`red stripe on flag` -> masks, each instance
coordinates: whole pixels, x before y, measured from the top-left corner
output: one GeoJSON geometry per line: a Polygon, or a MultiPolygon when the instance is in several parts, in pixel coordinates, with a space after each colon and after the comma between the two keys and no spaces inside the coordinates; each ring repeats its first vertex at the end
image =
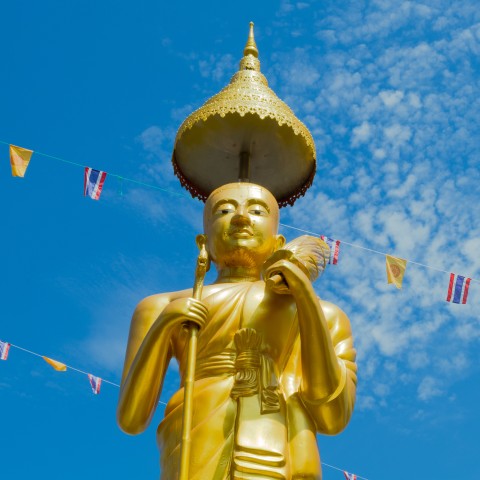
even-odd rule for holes
{"type": "Polygon", "coordinates": [[[103,187],[106,177],[107,173],[106,172],[102,172],[100,179],[100,180],[96,197],[98,200],[102,191],[103,187]]]}
{"type": "Polygon", "coordinates": [[[89,171],[89,167],[85,167],[84,174],[84,196],[86,196],[87,185],[88,181],[89,171]]]}
{"type": "Polygon", "coordinates": [[[468,295],[469,287],[471,279],[467,277],[464,289],[464,293],[462,301],[462,304],[466,304],[468,295]]]}
{"type": "Polygon", "coordinates": [[[4,347],[3,352],[0,358],[3,360],[7,360],[9,351],[11,344],[9,343],[4,343],[4,347]]]}
{"type": "Polygon", "coordinates": [[[453,286],[454,284],[455,274],[451,273],[450,276],[450,281],[446,301],[449,302],[451,301],[452,295],[453,286]]]}
{"type": "Polygon", "coordinates": [[[335,243],[335,247],[333,259],[333,264],[337,264],[338,260],[339,252],[340,241],[338,240],[336,240],[335,243]]]}

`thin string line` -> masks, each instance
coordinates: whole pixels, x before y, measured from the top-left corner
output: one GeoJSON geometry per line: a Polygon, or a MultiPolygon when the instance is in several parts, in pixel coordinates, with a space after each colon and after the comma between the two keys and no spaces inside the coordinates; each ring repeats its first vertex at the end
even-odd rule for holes
{"type": "MultiPolygon", "coordinates": [[[[7,342],[11,345],[10,346],[23,351],[32,355],[39,357],[43,359],[43,355],[37,353],[14,344],[7,342]]],[[[88,376],[88,373],[80,369],[76,368],[64,363],[64,364],[67,368],[77,372],[88,376]]],[[[120,385],[118,384],[105,379],[103,377],[101,378],[102,382],[107,383],[116,387],[120,388],[120,385]]],[[[160,404],[167,405],[164,401],[159,401],[160,404]]],[[[50,358],[52,357],[48,357],[46,358],[50,358]]]]}
{"type": "MultiPolygon", "coordinates": [[[[154,189],[180,197],[186,198],[190,198],[187,194],[181,193],[166,189],[160,187],[152,184],[148,184],[144,182],[137,180],[129,178],[113,173],[107,172],[108,176],[131,182],[132,183],[146,187],[154,189]]],[[[37,155],[42,156],[76,166],[83,168],[87,166],[79,163],[75,162],[59,157],[40,152],[41,151],[33,150],[31,151],[37,155]]],[[[0,140],[0,144],[11,145],[13,144],[0,140]]]]}
{"type": "MultiPolygon", "coordinates": [[[[107,172],[109,176],[117,178],[121,181],[123,180],[149,188],[155,189],[176,196],[190,199],[191,197],[186,194],[180,193],[140,181],[126,177],[121,176],[113,173],[107,172]]],[[[79,167],[85,168],[86,166],[63,158],[46,154],[32,149],[33,153],[79,167]]],[[[390,254],[347,242],[342,240],[341,242],[346,245],[381,255],[385,256],[390,254]]],[[[414,264],[429,269],[448,274],[453,273],[441,269],[414,261],[406,259],[408,263],[414,264]]],[[[278,224],[281,226],[317,236],[321,234],[296,227],[281,223],[278,224]]],[[[480,283],[480,280],[471,277],[467,277],[474,283],[480,283]]],[[[11,145],[11,143],[0,140],[0,144],[11,145]]]]}
{"type": "MultiPolygon", "coordinates": [[[[390,254],[369,248],[354,244],[341,240],[341,243],[348,245],[352,247],[367,251],[378,254],[383,256],[390,255],[390,254]]],[[[435,267],[418,262],[406,259],[408,263],[414,264],[422,267],[444,273],[448,274],[453,273],[448,271],[435,267]]],[[[316,236],[320,236],[320,234],[316,232],[312,232],[307,230],[281,223],[278,224],[282,226],[316,236]]],[[[471,282],[480,283],[480,280],[471,277],[467,277],[471,279],[471,282]]]]}
{"type": "MultiPolygon", "coordinates": [[[[322,465],[326,466],[339,471],[343,472],[347,471],[342,469],[341,469],[332,465],[326,464],[328,463],[321,462],[322,465]]],[[[365,477],[363,477],[357,474],[355,474],[358,479],[369,480],[365,477]]],[[[348,473],[352,473],[354,472],[350,472],[348,473]]]]}
{"type": "MultiPolygon", "coordinates": [[[[9,342],[8,342],[10,346],[35,356],[39,357],[43,359],[45,357],[40,354],[24,348],[9,342]]],[[[67,368],[88,376],[88,373],[84,371],[66,364],[64,364],[67,368]]],[[[339,471],[344,472],[344,470],[340,468],[334,466],[323,462],[321,464],[328,467],[339,471]]],[[[116,387],[120,388],[120,385],[105,379],[101,378],[102,382],[107,383],[116,387]]],[[[365,480],[369,480],[368,479],[357,474],[357,478],[365,480]]],[[[159,401],[160,404],[167,405],[164,401],[159,401]]],[[[50,356],[46,358],[51,358],[50,356]]]]}

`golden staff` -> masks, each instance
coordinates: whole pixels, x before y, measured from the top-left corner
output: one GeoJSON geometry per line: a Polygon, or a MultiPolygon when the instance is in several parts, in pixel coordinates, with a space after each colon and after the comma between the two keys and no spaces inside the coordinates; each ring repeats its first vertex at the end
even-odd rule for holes
{"type": "MultiPolygon", "coordinates": [[[[187,322],[185,325],[189,332],[189,337],[187,347],[187,358],[186,371],[184,385],[184,403],[182,427],[182,436],[180,460],[180,471],[179,480],[188,480],[189,476],[190,446],[191,448],[191,428],[193,412],[193,396],[195,376],[196,361],[197,341],[199,327],[192,322],[187,322]]],[[[205,246],[206,238],[203,234],[197,237],[197,244],[200,250],[197,260],[195,274],[195,278],[192,295],[194,299],[201,300],[204,278],[206,273],[209,269],[210,264],[208,254],[205,246]]]]}

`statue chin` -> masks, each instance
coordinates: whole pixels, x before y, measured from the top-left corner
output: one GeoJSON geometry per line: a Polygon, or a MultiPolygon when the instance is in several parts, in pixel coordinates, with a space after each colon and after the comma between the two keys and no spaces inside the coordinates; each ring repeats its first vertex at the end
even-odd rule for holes
{"type": "Polygon", "coordinates": [[[263,257],[248,247],[238,246],[238,247],[228,252],[224,253],[217,263],[216,259],[212,259],[217,266],[217,268],[233,268],[258,269],[262,265],[264,261],[263,257]]]}

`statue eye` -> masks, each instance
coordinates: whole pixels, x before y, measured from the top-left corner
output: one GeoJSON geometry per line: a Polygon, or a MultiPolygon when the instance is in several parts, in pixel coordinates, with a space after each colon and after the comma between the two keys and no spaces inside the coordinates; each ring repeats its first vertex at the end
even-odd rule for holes
{"type": "Polygon", "coordinates": [[[231,213],[233,213],[235,210],[234,206],[229,204],[223,204],[225,205],[220,205],[217,210],[217,214],[225,215],[231,213]]]}
{"type": "Polygon", "coordinates": [[[267,212],[266,208],[261,205],[251,205],[249,209],[249,213],[256,216],[264,216],[268,215],[268,210],[267,212]]]}

